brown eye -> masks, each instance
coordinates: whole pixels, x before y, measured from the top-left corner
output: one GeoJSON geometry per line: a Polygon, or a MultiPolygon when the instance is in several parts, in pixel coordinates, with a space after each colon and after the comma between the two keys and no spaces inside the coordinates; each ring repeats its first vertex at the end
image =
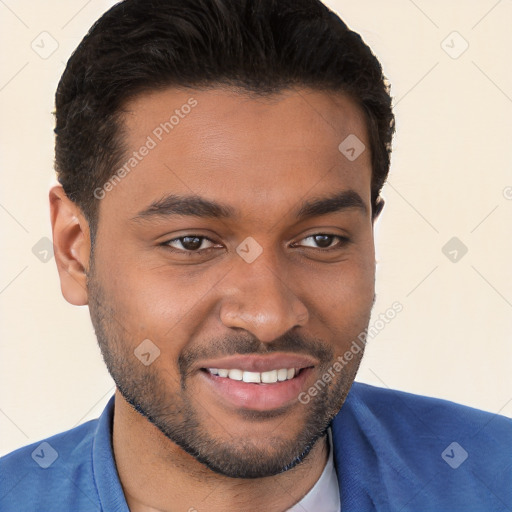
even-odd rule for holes
{"type": "Polygon", "coordinates": [[[179,237],[168,241],[161,245],[166,246],[178,252],[200,252],[204,251],[213,247],[213,242],[206,237],[193,235],[189,235],[187,236],[179,237]],[[211,244],[204,247],[204,242],[211,244]]]}
{"type": "Polygon", "coordinates": [[[304,238],[302,241],[309,241],[309,243],[303,244],[297,244],[299,245],[319,249],[332,249],[339,248],[349,242],[348,238],[339,235],[329,234],[315,234],[304,238]],[[337,241],[338,243],[333,246],[332,244],[337,241]]]}
{"type": "Polygon", "coordinates": [[[187,236],[180,239],[180,242],[185,249],[190,250],[198,250],[201,246],[203,241],[201,237],[195,237],[187,236]]]}
{"type": "Polygon", "coordinates": [[[319,245],[319,247],[323,248],[327,248],[331,245],[334,238],[332,235],[314,235],[313,237],[315,241],[315,243],[319,245]]]}

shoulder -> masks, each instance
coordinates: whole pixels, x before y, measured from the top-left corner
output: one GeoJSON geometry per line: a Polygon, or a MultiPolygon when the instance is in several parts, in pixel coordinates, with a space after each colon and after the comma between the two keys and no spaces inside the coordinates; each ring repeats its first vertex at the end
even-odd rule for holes
{"type": "Polygon", "coordinates": [[[398,452],[406,451],[410,453],[432,446],[440,447],[449,440],[462,448],[466,446],[471,448],[470,456],[488,458],[490,453],[494,453],[497,459],[512,463],[512,420],[500,415],[441,399],[358,383],[354,383],[344,406],[338,415],[341,421],[354,421],[369,435],[380,435],[398,452]]]}
{"type": "Polygon", "coordinates": [[[481,410],[443,399],[426,396],[355,382],[349,394],[350,401],[360,406],[364,404],[368,411],[378,416],[382,425],[391,425],[394,429],[398,426],[405,429],[409,426],[417,428],[423,426],[425,430],[439,430],[444,431],[448,429],[452,432],[455,427],[459,433],[468,432],[475,433],[475,429],[487,428],[487,436],[491,433],[499,437],[506,436],[509,440],[512,433],[512,419],[493,413],[481,410]]]}
{"type": "Polygon", "coordinates": [[[93,420],[72,429],[20,448],[0,458],[0,510],[7,512],[18,510],[40,510],[46,496],[51,495],[53,500],[57,499],[60,503],[54,503],[55,510],[75,505],[80,506],[77,494],[82,494],[93,503],[96,499],[92,476],[92,447],[98,420],[93,420]]]}
{"type": "Polygon", "coordinates": [[[445,400],[358,383],[354,383],[345,403],[332,423],[334,444],[340,471],[361,492],[372,496],[373,503],[381,503],[381,510],[388,510],[390,499],[399,510],[507,510],[512,507],[512,419],[445,400]],[[365,481],[356,481],[353,474],[365,474],[365,481]]]}

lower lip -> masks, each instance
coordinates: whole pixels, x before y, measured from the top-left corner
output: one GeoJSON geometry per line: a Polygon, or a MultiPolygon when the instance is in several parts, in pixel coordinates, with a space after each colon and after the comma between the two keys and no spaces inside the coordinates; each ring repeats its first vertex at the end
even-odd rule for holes
{"type": "Polygon", "coordinates": [[[303,368],[297,376],[292,379],[271,384],[266,384],[248,383],[214,375],[204,370],[200,371],[210,389],[219,396],[221,399],[238,408],[260,411],[266,411],[276,409],[298,401],[298,396],[304,388],[304,384],[311,372],[313,368],[303,368]]]}

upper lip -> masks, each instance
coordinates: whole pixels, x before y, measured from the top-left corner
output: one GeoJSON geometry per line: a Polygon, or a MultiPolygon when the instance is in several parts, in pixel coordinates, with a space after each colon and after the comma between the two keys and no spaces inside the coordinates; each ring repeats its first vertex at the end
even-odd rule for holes
{"type": "Polygon", "coordinates": [[[293,368],[300,369],[314,366],[318,363],[314,358],[304,355],[280,353],[282,354],[260,355],[251,354],[245,355],[237,355],[204,361],[199,363],[196,368],[199,369],[213,368],[228,369],[239,369],[243,371],[256,372],[263,372],[287,368],[293,368]]]}

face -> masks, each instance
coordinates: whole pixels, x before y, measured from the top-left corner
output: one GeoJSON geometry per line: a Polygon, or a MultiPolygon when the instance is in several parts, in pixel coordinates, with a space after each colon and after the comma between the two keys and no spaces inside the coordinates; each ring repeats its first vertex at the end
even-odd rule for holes
{"type": "Polygon", "coordinates": [[[374,248],[370,198],[371,160],[369,148],[350,160],[337,147],[351,134],[370,147],[362,111],[347,97],[306,90],[285,92],[260,100],[220,89],[184,92],[171,89],[141,96],[127,105],[124,117],[127,153],[125,170],[102,189],[93,261],[88,274],[88,299],[92,319],[105,362],[123,397],[167,437],[213,471],[232,477],[251,478],[278,474],[303,460],[344,402],[359,365],[362,351],[336,372],[332,366],[367,326],[374,298],[374,248]],[[318,392],[307,401],[298,398],[316,384],[318,392]]]}

